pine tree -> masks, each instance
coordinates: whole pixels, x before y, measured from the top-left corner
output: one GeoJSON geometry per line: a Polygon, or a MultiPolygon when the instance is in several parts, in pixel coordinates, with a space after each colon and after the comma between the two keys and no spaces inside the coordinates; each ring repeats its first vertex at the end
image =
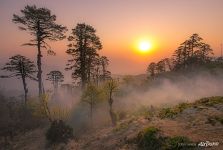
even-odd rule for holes
{"type": "Polygon", "coordinates": [[[21,77],[22,81],[24,90],[24,94],[25,104],[26,106],[27,101],[28,89],[26,81],[27,78],[33,79],[37,80],[33,77],[33,75],[36,71],[34,63],[29,59],[24,56],[19,55],[15,55],[15,56],[9,58],[10,60],[9,62],[5,64],[5,66],[1,69],[12,73],[12,74],[4,76],[0,76],[3,78],[6,78],[17,77],[19,80],[21,77]]]}
{"type": "Polygon", "coordinates": [[[92,76],[92,72],[95,66],[95,61],[99,55],[98,54],[98,50],[102,49],[102,45],[99,38],[96,34],[96,30],[91,26],[84,23],[80,23],[82,24],[77,24],[77,26],[73,29],[72,30],[71,36],[69,36],[68,41],[69,39],[70,43],[68,46],[67,54],[71,55],[73,59],[68,60],[68,62],[66,70],[73,70],[72,74],[72,78],[76,79],[80,79],[82,88],[85,88],[86,84],[91,82],[92,76]]]}
{"type": "Polygon", "coordinates": [[[51,41],[55,41],[64,39],[65,37],[64,33],[68,30],[63,26],[56,23],[56,16],[51,14],[50,10],[46,8],[37,8],[35,5],[31,6],[27,5],[22,11],[21,9],[21,16],[14,14],[12,19],[14,23],[19,24],[20,24],[19,29],[25,31],[29,32],[33,37],[33,39],[31,39],[29,43],[22,44],[24,45],[33,46],[37,47],[37,63],[38,71],[37,76],[38,80],[39,96],[44,93],[43,92],[42,69],[42,48],[43,48],[47,49],[48,53],[53,55],[56,53],[55,52],[51,50],[51,48],[47,42],[47,40],[51,41]]]}

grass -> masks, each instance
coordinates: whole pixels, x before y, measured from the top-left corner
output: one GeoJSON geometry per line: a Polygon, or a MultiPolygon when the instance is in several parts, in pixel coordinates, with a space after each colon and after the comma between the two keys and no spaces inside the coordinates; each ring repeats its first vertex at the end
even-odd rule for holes
{"type": "Polygon", "coordinates": [[[153,127],[149,127],[139,132],[136,141],[139,149],[144,150],[155,150],[159,149],[172,150],[181,150],[194,149],[192,148],[194,147],[190,146],[191,142],[189,138],[184,136],[165,137],[161,136],[160,131],[158,128],[153,127]]]}
{"type": "Polygon", "coordinates": [[[170,150],[183,150],[194,149],[190,146],[188,145],[192,142],[189,140],[190,139],[184,136],[174,136],[176,137],[171,137],[167,138],[165,144],[166,144],[165,149],[170,150]],[[186,146],[181,146],[184,144],[186,146]]]}
{"type": "MultiPolygon", "coordinates": [[[[190,108],[199,108],[199,106],[212,107],[215,105],[219,104],[223,104],[223,97],[219,96],[217,96],[213,97],[203,98],[192,103],[181,103],[171,108],[162,108],[159,112],[158,117],[162,118],[160,119],[167,118],[174,118],[177,114],[182,113],[185,109],[190,108]]],[[[220,120],[221,123],[222,121],[221,117],[220,119],[217,120],[220,120]]]]}
{"type": "Polygon", "coordinates": [[[158,115],[161,119],[166,118],[172,118],[176,115],[178,114],[171,108],[164,108],[162,109],[161,109],[158,115]]]}
{"type": "Polygon", "coordinates": [[[125,123],[121,123],[116,126],[113,130],[113,132],[116,132],[127,129],[129,125],[129,123],[127,122],[123,122],[125,123]]]}
{"type": "Polygon", "coordinates": [[[217,104],[223,104],[223,97],[219,96],[215,96],[215,97],[202,98],[202,99],[195,101],[194,105],[199,106],[213,106],[217,104]]]}

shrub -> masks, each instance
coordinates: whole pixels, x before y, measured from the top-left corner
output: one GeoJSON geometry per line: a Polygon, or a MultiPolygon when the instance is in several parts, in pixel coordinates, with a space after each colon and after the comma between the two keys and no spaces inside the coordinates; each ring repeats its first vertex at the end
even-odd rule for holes
{"type": "Polygon", "coordinates": [[[189,148],[188,146],[184,146],[184,147],[179,144],[185,144],[190,143],[190,141],[187,137],[181,136],[175,136],[177,137],[168,138],[166,142],[167,144],[167,148],[165,149],[172,150],[178,150],[183,149],[181,150],[185,149],[185,150],[189,148]]]}
{"type": "Polygon", "coordinates": [[[159,113],[159,117],[163,119],[164,118],[172,118],[177,114],[173,109],[169,108],[165,108],[161,109],[159,113]]]}
{"type": "Polygon", "coordinates": [[[64,123],[65,122],[61,120],[57,121],[59,120],[54,120],[51,124],[50,128],[47,130],[46,137],[49,142],[49,144],[50,144],[67,143],[69,139],[73,138],[73,129],[69,126],[64,123]]]}
{"type": "Polygon", "coordinates": [[[170,150],[180,150],[193,149],[193,147],[191,147],[195,145],[190,145],[191,141],[186,137],[182,136],[170,137],[165,137],[159,134],[159,130],[157,128],[153,127],[149,127],[145,129],[138,134],[136,141],[139,149],[146,150],[157,150],[161,149],[170,150]]]}
{"type": "Polygon", "coordinates": [[[153,127],[148,127],[150,128],[147,128],[140,132],[139,133],[137,137],[137,143],[139,148],[145,150],[149,149],[150,150],[156,150],[161,148],[162,146],[162,141],[163,141],[161,137],[158,137],[158,129],[153,127]]]}
{"type": "Polygon", "coordinates": [[[182,103],[178,104],[175,108],[175,112],[179,113],[184,112],[182,111],[190,107],[192,105],[188,103],[182,103]]]}

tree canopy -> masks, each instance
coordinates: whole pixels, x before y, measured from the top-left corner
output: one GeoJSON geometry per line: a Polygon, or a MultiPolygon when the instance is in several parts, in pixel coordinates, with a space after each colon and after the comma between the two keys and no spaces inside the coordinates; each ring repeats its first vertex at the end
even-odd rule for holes
{"type": "Polygon", "coordinates": [[[68,63],[66,69],[69,70],[73,70],[72,77],[72,78],[76,79],[80,79],[81,84],[83,88],[87,85],[85,84],[90,82],[92,78],[92,73],[94,69],[95,65],[95,63],[94,63],[99,55],[98,50],[102,49],[102,45],[99,38],[96,34],[96,30],[91,26],[84,23],[79,23],[72,31],[71,36],[67,37],[70,43],[68,46],[67,53],[68,54],[72,56],[72,59],[68,60],[68,63]]]}

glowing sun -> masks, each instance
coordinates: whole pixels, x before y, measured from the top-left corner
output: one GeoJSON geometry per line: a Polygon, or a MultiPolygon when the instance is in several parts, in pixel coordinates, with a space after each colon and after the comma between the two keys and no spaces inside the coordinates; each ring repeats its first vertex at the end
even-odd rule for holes
{"type": "Polygon", "coordinates": [[[148,52],[151,48],[152,46],[150,42],[148,41],[143,41],[139,43],[139,50],[142,52],[148,52]]]}

